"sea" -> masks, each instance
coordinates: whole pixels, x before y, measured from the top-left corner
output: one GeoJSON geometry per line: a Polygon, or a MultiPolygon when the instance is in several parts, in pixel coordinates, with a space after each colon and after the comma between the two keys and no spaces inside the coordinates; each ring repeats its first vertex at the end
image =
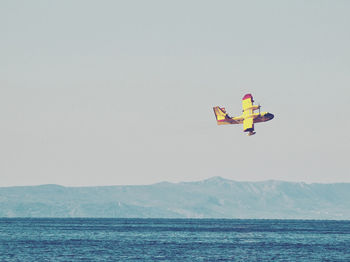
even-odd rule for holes
{"type": "Polygon", "coordinates": [[[142,219],[64,218],[0,218],[0,261],[350,261],[350,221],[296,220],[214,219],[142,219]]]}

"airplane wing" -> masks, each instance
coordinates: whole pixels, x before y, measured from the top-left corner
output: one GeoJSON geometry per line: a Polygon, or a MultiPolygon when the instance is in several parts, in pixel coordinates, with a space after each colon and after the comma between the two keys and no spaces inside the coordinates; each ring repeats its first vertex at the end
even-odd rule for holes
{"type": "Polygon", "coordinates": [[[254,131],[254,119],[252,118],[247,118],[243,120],[243,128],[244,132],[250,131],[254,131]]]}
{"type": "Polygon", "coordinates": [[[258,106],[253,106],[253,102],[254,102],[253,98],[251,94],[247,94],[243,97],[242,101],[243,115],[244,118],[243,123],[243,128],[244,132],[253,132],[254,130],[254,119],[253,114],[254,116],[254,110],[258,108],[258,106]]]}
{"type": "Polygon", "coordinates": [[[218,125],[235,124],[239,124],[240,122],[239,120],[235,120],[235,118],[231,118],[226,112],[225,108],[221,108],[218,106],[214,107],[213,108],[214,112],[217,122],[218,125]]]}
{"type": "Polygon", "coordinates": [[[251,114],[252,113],[253,103],[253,98],[251,94],[247,94],[243,97],[242,102],[243,113],[244,112],[251,114]]]}

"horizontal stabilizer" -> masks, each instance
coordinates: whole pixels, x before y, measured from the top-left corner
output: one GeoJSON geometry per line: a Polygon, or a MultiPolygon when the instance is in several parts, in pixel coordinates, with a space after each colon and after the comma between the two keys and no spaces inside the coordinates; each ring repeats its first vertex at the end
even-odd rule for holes
{"type": "Polygon", "coordinates": [[[229,116],[226,112],[225,108],[221,108],[218,106],[214,107],[213,108],[214,112],[217,122],[218,125],[236,124],[239,124],[241,120],[241,118],[233,117],[233,118],[229,116]]]}

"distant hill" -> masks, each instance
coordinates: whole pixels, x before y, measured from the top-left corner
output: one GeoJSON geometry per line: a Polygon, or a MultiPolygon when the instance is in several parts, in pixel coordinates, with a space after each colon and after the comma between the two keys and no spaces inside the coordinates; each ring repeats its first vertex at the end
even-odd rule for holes
{"type": "Polygon", "coordinates": [[[110,186],[88,187],[65,187],[57,185],[49,185],[14,187],[0,187],[0,217],[111,217],[170,218],[266,218],[289,219],[350,219],[350,183],[324,184],[312,184],[275,181],[251,182],[240,182],[224,179],[220,177],[214,177],[203,181],[174,183],[164,182],[152,185],[138,186],[110,186]]]}

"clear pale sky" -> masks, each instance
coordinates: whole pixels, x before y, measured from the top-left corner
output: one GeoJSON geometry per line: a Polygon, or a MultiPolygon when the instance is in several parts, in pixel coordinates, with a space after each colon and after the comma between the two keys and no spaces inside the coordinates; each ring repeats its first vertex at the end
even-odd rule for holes
{"type": "Polygon", "coordinates": [[[350,1],[189,1],[142,1],[22,1],[4,0],[0,4],[0,186],[49,184],[54,183],[68,186],[146,184],[167,181],[173,182],[201,180],[214,176],[243,181],[279,180],[313,182],[350,182],[350,117],[350,1]],[[255,125],[256,135],[248,138],[240,125],[217,126],[212,109],[216,105],[225,107],[231,116],[241,115],[241,100],[245,93],[252,93],[256,102],[262,104],[262,110],[276,114],[272,121],[255,125]]]}

